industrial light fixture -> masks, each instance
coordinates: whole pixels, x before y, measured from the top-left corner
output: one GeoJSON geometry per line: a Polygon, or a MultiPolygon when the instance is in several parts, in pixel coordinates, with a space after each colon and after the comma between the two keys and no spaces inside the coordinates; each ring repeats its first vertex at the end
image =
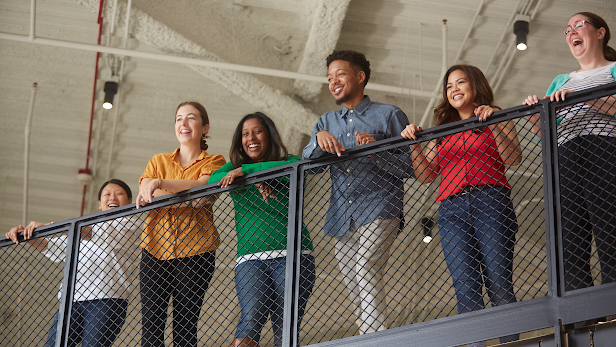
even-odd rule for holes
{"type": "Polygon", "coordinates": [[[425,243],[429,243],[433,240],[432,233],[432,229],[436,224],[435,220],[431,217],[425,217],[421,218],[420,223],[419,223],[421,227],[422,233],[421,235],[423,236],[422,241],[425,243]]]}
{"type": "Polygon", "coordinates": [[[104,89],[105,95],[104,99],[103,108],[108,110],[113,108],[113,103],[114,97],[117,93],[118,89],[118,82],[108,81],[105,84],[104,89]]]}
{"type": "Polygon", "coordinates": [[[516,48],[521,51],[526,50],[527,48],[527,36],[529,32],[529,27],[530,17],[527,15],[517,15],[514,24],[513,30],[516,37],[516,48]]]}

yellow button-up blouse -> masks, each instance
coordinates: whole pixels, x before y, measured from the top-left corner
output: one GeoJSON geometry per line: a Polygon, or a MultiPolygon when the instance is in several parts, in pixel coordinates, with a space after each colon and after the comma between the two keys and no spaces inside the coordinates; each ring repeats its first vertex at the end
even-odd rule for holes
{"type": "MultiPolygon", "coordinates": [[[[196,255],[215,250],[220,243],[218,232],[214,224],[211,206],[205,207],[194,207],[190,204],[185,203],[178,206],[173,206],[150,211],[145,222],[141,247],[153,255],[158,259],[165,260],[196,255]]],[[[209,155],[203,150],[197,160],[185,168],[181,166],[177,157],[178,148],[174,152],[158,154],[151,158],[139,182],[145,178],[178,179],[196,180],[205,175],[209,175],[216,170],[224,165],[226,161],[222,155],[209,155]]]]}

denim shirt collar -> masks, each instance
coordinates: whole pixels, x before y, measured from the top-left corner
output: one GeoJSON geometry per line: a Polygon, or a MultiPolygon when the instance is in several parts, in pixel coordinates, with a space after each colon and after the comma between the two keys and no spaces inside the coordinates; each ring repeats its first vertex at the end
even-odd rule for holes
{"type": "MultiPolygon", "coordinates": [[[[372,103],[369,97],[370,96],[364,95],[364,99],[352,109],[359,114],[363,114],[369,107],[372,103]]],[[[350,109],[343,105],[342,111],[341,113],[341,117],[346,117],[350,109]]]]}

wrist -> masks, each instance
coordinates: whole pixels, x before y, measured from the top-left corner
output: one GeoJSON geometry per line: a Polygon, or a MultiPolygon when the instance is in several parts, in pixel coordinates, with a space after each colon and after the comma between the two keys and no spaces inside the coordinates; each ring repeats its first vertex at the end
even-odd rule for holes
{"type": "Polygon", "coordinates": [[[157,182],[156,185],[157,189],[161,189],[162,184],[162,180],[161,178],[157,178],[156,181],[157,182]]]}

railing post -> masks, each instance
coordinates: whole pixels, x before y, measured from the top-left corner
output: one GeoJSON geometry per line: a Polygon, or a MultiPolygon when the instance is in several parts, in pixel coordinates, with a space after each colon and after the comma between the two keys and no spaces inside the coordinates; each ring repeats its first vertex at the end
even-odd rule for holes
{"type": "Polygon", "coordinates": [[[62,282],[61,294],[58,318],[58,324],[56,328],[56,347],[66,347],[68,343],[70,329],[72,305],[73,301],[79,248],[80,244],[81,234],[80,228],[82,227],[78,220],[74,220],[68,232],[66,250],[66,256],[62,282]]]}
{"type": "Polygon", "coordinates": [[[555,109],[550,105],[549,100],[542,100],[539,105],[541,107],[540,112],[541,134],[542,158],[543,180],[546,222],[546,234],[545,238],[546,246],[546,253],[548,284],[548,295],[552,303],[551,307],[556,316],[552,317],[554,328],[554,341],[556,346],[560,346],[559,300],[560,296],[562,295],[560,283],[560,268],[559,264],[562,264],[562,247],[559,247],[560,228],[559,207],[559,195],[557,161],[557,155],[555,109]]]}
{"type": "Polygon", "coordinates": [[[303,195],[303,173],[300,173],[300,165],[294,165],[289,178],[290,183],[289,192],[288,221],[287,248],[284,301],[282,346],[298,346],[298,310],[300,277],[300,262],[302,238],[301,235],[302,228],[301,207],[301,203],[303,195]]]}

